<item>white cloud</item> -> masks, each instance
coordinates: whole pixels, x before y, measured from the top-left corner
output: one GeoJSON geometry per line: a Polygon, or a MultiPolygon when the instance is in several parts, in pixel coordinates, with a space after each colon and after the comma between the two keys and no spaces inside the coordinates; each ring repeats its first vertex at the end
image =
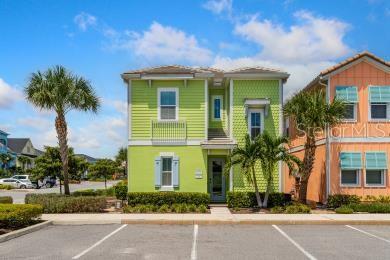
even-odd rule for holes
{"type": "Polygon", "coordinates": [[[0,109],[11,108],[14,103],[19,100],[23,99],[23,95],[21,91],[17,89],[12,87],[8,84],[1,78],[0,79],[0,109]]]}
{"type": "Polygon", "coordinates": [[[49,128],[54,126],[54,122],[52,122],[46,118],[40,117],[24,117],[26,118],[21,118],[17,119],[17,124],[24,127],[27,127],[38,130],[45,130],[49,128]]]}
{"type": "Polygon", "coordinates": [[[81,31],[85,31],[91,26],[92,26],[96,25],[97,21],[97,18],[94,16],[90,14],[83,12],[81,12],[81,13],[75,16],[74,19],[74,23],[77,24],[77,25],[81,31]]]}
{"type": "Polygon", "coordinates": [[[142,57],[148,61],[169,63],[178,62],[184,62],[192,64],[208,64],[212,59],[212,53],[210,50],[199,45],[198,41],[194,35],[189,35],[183,31],[173,27],[168,26],[164,26],[157,22],[153,22],[148,30],[142,32],[126,31],[122,33],[116,31],[111,28],[103,29],[103,34],[111,41],[110,44],[111,48],[116,49],[121,49],[130,51],[136,55],[142,57]]]}
{"type": "Polygon", "coordinates": [[[231,14],[232,10],[232,0],[210,0],[208,1],[202,5],[203,7],[204,8],[214,13],[215,14],[220,14],[224,12],[226,12],[229,14],[231,14]]]}
{"type": "Polygon", "coordinates": [[[286,30],[281,24],[277,24],[267,19],[259,20],[256,16],[245,23],[235,25],[235,33],[256,44],[262,49],[258,55],[265,59],[283,62],[301,63],[308,62],[314,62],[320,60],[333,60],[351,53],[351,49],[344,43],[343,39],[349,26],[345,22],[332,18],[315,17],[312,13],[305,11],[300,11],[293,14],[298,22],[286,30]]]}

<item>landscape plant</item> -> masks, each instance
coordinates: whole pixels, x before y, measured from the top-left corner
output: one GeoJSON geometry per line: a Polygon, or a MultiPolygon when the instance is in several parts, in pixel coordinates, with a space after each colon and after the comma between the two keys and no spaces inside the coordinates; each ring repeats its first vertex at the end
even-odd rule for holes
{"type": "Polygon", "coordinates": [[[72,73],[62,66],[56,66],[43,72],[39,71],[32,73],[27,85],[24,91],[29,102],[40,109],[54,111],[56,114],[55,125],[60,151],[65,194],[70,195],[68,169],[69,171],[68,150],[68,128],[66,120],[66,115],[70,110],[87,111],[91,111],[96,113],[100,105],[100,101],[89,81],[72,73]]]}
{"type": "Polygon", "coordinates": [[[107,188],[107,179],[112,177],[118,170],[118,166],[117,165],[113,160],[109,159],[100,159],[95,163],[90,165],[88,171],[89,175],[93,178],[104,178],[105,188],[107,188]]]}
{"type": "Polygon", "coordinates": [[[339,123],[345,115],[345,102],[336,98],[329,103],[326,99],[325,92],[322,90],[316,90],[310,91],[305,89],[294,95],[291,99],[287,101],[284,107],[284,115],[292,120],[292,124],[296,126],[300,135],[305,137],[304,154],[302,165],[297,173],[299,182],[299,199],[301,203],[306,203],[308,183],[310,176],[312,172],[315,159],[316,145],[316,140],[318,136],[339,123]]]}
{"type": "Polygon", "coordinates": [[[42,206],[38,205],[11,204],[0,204],[0,228],[10,229],[24,227],[34,223],[41,215],[43,211],[42,206]]]}

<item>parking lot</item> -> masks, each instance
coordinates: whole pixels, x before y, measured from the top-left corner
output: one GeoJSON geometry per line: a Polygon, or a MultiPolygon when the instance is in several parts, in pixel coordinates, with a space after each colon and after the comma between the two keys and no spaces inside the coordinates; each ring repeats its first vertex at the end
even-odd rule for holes
{"type": "MultiPolygon", "coordinates": [[[[12,197],[15,204],[17,204],[24,203],[25,195],[28,193],[60,193],[60,188],[58,184],[57,186],[56,186],[52,188],[32,189],[26,189],[4,190],[0,190],[0,196],[10,196],[12,197]]],[[[103,189],[104,187],[104,182],[94,182],[84,181],[79,184],[70,184],[70,190],[71,192],[79,190],[88,189],[103,189]]],[[[107,187],[110,187],[114,185],[119,181],[107,181],[107,187]]]]}
{"type": "Polygon", "coordinates": [[[54,226],[49,226],[41,230],[0,244],[0,259],[118,259],[252,259],[389,259],[390,253],[390,226],[303,225],[178,225],[119,225],[54,226]]]}

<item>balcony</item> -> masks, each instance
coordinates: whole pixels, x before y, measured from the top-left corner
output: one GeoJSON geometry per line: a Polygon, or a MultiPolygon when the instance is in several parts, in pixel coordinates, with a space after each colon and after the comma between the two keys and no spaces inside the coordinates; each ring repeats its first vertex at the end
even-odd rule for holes
{"type": "Polygon", "coordinates": [[[151,138],[152,142],[165,143],[179,142],[183,142],[186,141],[187,137],[187,128],[186,121],[182,120],[176,121],[165,121],[151,120],[151,138]]]}

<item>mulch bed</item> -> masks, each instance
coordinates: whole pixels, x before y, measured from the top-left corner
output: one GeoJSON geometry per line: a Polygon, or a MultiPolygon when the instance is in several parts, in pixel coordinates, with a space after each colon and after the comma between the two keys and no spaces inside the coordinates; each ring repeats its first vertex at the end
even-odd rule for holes
{"type": "Polygon", "coordinates": [[[250,208],[241,208],[237,209],[229,208],[230,212],[233,214],[269,214],[270,212],[270,210],[268,209],[250,208]]]}

